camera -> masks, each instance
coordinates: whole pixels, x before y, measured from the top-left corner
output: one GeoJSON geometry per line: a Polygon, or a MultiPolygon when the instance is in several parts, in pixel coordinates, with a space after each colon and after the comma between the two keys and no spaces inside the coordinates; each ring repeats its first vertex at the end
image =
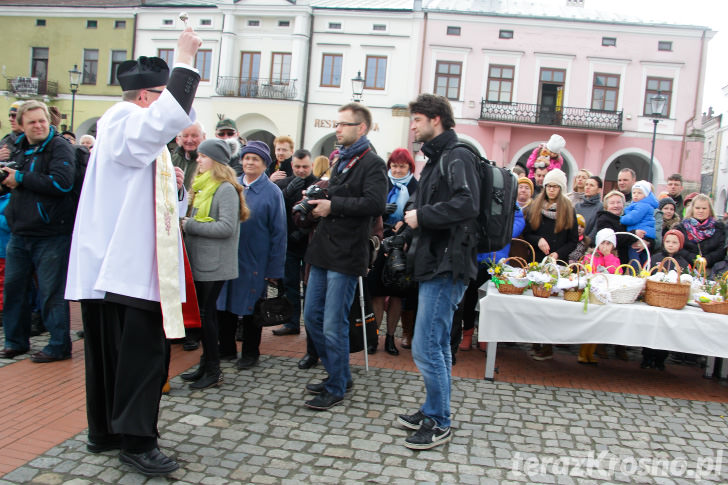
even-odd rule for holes
{"type": "Polygon", "coordinates": [[[328,199],[328,193],[325,189],[317,185],[311,185],[305,190],[303,200],[297,204],[292,208],[292,212],[300,212],[305,215],[312,211],[314,207],[307,202],[310,200],[319,200],[328,199]]]}
{"type": "Polygon", "coordinates": [[[381,249],[384,253],[389,255],[388,263],[391,269],[395,272],[404,272],[406,269],[406,257],[404,252],[404,248],[406,241],[406,236],[399,234],[384,238],[381,243],[381,249]]]}
{"type": "MultiPolygon", "coordinates": [[[[0,163],[0,168],[5,167],[17,170],[18,166],[16,162],[8,162],[6,163],[0,163]]],[[[6,171],[0,170],[0,182],[4,181],[8,176],[9,175],[6,171]]]]}

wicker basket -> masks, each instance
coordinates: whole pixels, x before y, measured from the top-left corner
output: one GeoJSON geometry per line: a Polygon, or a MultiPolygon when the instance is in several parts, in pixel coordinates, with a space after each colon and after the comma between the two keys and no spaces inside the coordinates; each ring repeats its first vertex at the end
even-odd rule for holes
{"type": "MultiPolygon", "coordinates": [[[[592,285],[590,295],[590,303],[595,303],[602,304],[606,303],[629,304],[635,301],[644,288],[645,284],[644,279],[633,276],[614,274],[602,274],[600,273],[593,278],[600,277],[607,281],[602,294],[592,285]]],[[[634,271],[634,269],[627,265],[621,265],[628,267],[634,271]]]]}
{"type": "Polygon", "coordinates": [[[501,283],[497,288],[500,294],[515,294],[519,295],[524,293],[526,287],[517,287],[509,283],[501,283]]]}
{"type": "MultiPolygon", "coordinates": [[[[683,308],[688,302],[690,295],[691,285],[679,282],[675,283],[653,281],[648,279],[646,282],[645,301],[648,305],[678,310],[683,308]]],[[[664,261],[671,260],[677,269],[677,275],[681,274],[681,268],[676,260],[670,257],[666,257],[653,270],[664,271],[664,261]]]]}
{"type": "Polygon", "coordinates": [[[584,290],[576,290],[571,289],[567,290],[563,290],[563,296],[564,300],[569,301],[576,302],[580,301],[582,296],[584,292],[584,290]]]}
{"type": "Polygon", "coordinates": [[[552,293],[552,289],[550,288],[546,288],[542,285],[532,285],[531,288],[533,295],[533,296],[541,298],[546,298],[550,297],[552,293]]]}
{"type": "Polygon", "coordinates": [[[725,302],[718,302],[715,301],[711,302],[697,302],[700,306],[705,312],[712,313],[728,315],[728,302],[724,301],[725,302]]]}

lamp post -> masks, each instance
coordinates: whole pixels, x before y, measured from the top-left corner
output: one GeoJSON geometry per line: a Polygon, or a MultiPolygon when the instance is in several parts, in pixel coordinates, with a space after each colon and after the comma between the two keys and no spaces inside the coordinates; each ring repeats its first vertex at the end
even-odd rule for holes
{"type": "Polygon", "coordinates": [[[650,100],[652,120],[654,125],[653,130],[652,144],[649,168],[648,182],[652,183],[653,161],[655,148],[656,134],[657,126],[662,116],[663,118],[663,112],[667,99],[667,98],[659,93],[650,100]]]}
{"type": "Polygon", "coordinates": [[[72,95],[72,104],[71,117],[70,130],[68,131],[73,131],[74,122],[75,106],[75,96],[80,84],[81,80],[82,72],[78,68],[75,63],[73,69],[68,71],[69,75],[69,82],[72,95]]]}
{"type": "Polygon", "coordinates": [[[357,76],[351,80],[352,82],[353,101],[357,102],[361,102],[364,86],[365,79],[361,77],[361,73],[362,72],[358,71],[357,76]]]}

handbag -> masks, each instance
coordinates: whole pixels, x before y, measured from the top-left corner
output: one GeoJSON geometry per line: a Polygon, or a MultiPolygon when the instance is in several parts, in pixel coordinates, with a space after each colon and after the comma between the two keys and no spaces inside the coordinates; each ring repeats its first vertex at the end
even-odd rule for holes
{"type": "Polygon", "coordinates": [[[268,297],[268,284],[266,287],[265,296],[260,298],[255,304],[253,315],[253,322],[260,327],[275,326],[283,324],[289,321],[293,314],[293,307],[291,303],[284,294],[284,285],[280,281],[274,285],[277,291],[277,296],[273,297],[268,297]]]}
{"type": "MultiPolygon", "coordinates": [[[[355,295],[349,314],[349,353],[355,353],[365,350],[362,323],[362,312],[358,292],[355,295]]],[[[378,326],[374,314],[372,305],[367,291],[365,286],[364,291],[364,312],[365,314],[367,343],[370,345],[377,340],[378,326]]]]}

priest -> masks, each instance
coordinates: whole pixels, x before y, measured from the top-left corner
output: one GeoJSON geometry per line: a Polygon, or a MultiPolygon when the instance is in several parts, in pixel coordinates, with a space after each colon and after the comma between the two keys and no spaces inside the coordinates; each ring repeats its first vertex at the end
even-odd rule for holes
{"type": "Polygon", "coordinates": [[[86,393],[89,434],[87,448],[92,454],[120,448],[120,461],[148,476],[168,475],[180,466],[158,449],[157,426],[159,404],[168,369],[169,353],[165,338],[185,337],[180,304],[185,300],[183,255],[177,217],[187,209],[181,171],[174,170],[166,143],[195,120],[191,107],[200,77],[193,65],[201,40],[189,26],[178,38],[175,66],[171,72],[163,60],[155,57],[126,61],[119,66],[117,74],[122,90],[122,101],[111,108],[99,119],[97,140],[88,165],[73,232],[65,298],[80,301],[85,338],[86,393]]]}

